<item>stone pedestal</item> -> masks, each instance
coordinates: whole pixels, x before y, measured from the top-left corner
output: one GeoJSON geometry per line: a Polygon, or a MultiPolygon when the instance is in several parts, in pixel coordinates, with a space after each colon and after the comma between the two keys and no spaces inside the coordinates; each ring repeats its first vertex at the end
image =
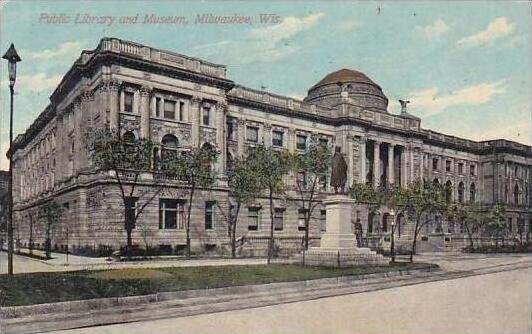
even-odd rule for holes
{"type": "Polygon", "coordinates": [[[356,239],[354,234],[351,229],[351,212],[356,201],[344,195],[333,195],[327,197],[323,202],[326,208],[326,231],[321,238],[320,247],[313,247],[306,251],[296,256],[296,261],[306,265],[336,267],[347,267],[365,264],[384,265],[388,264],[388,260],[381,255],[367,248],[360,248],[356,246],[356,239]]]}

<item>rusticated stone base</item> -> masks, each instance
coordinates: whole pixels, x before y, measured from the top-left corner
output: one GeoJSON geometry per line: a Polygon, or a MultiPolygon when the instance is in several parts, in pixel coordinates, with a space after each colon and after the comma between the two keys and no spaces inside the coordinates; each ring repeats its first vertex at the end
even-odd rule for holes
{"type": "Polygon", "coordinates": [[[361,265],[386,265],[390,262],[385,257],[367,248],[338,248],[332,249],[317,247],[316,248],[312,248],[293,257],[294,261],[295,262],[311,266],[340,267],[349,267],[361,265]]]}

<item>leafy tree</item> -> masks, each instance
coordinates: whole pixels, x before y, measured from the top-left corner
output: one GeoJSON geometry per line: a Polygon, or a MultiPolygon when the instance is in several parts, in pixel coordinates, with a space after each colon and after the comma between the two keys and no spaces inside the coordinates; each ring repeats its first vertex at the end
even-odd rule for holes
{"type": "Polygon", "coordinates": [[[209,145],[204,145],[200,148],[194,148],[181,154],[174,152],[168,152],[163,156],[162,169],[169,176],[174,176],[185,183],[189,186],[188,193],[188,197],[187,213],[185,221],[187,258],[191,256],[190,223],[192,205],[195,193],[198,187],[202,188],[211,185],[214,181],[214,174],[212,170],[212,165],[217,159],[219,152],[209,145]]]}
{"type": "Polygon", "coordinates": [[[290,169],[289,156],[285,151],[279,151],[270,147],[258,146],[251,149],[246,161],[247,161],[250,167],[257,172],[257,180],[261,190],[266,190],[270,206],[270,235],[268,245],[268,258],[267,263],[269,264],[273,255],[274,235],[274,216],[273,197],[284,194],[285,186],[283,179],[290,169]]]}
{"type": "Polygon", "coordinates": [[[289,155],[290,163],[292,171],[297,175],[296,180],[296,192],[301,205],[301,209],[304,213],[305,234],[304,241],[304,247],[308,250],[309,240],[309,227],[312,214],[314,210],[320,202],[315,199],[319,192],[319,185],[320,181],[325,179],[330,165],[331,156],[331,152],[326,146],[313,143],[308,147],[303,154],[296,153],[289,155]]]}
{"type": "Polygon", "coordinates": [[[395,233],[398,225],[397,222],[397,217],[405,213],[408,208],[409,198],[409,191],[399,185],[391,184],[378,188],[381,193],[380,197],[385,206],[395,213],[393,218],[395,223],[391,225],[391,234],[390,253],[392,258],[392,262],[395,262],[395,233]]]}
{"type": "Polygon", "coordinates": [[[142,173],[153,172],[151,158],[155,144],[149,139],[126,138],[120,136],[118,132],[107,129],[97,129],[86,134],[85,139],[85,144],[88,150],[92,162],[97,169],[103,171],[110,171],[118,186],[123,204],[124,216],[124,225],[127,236],[127,242],[126,253],[128,257],[131,255],[132,243],[132,232],[136,225],[136,221],[148,204],[159,194],[163,187],[157,183],[158,178],[154,178],[155,191],[150,194],[150,191],[139,191],[138,188],[142,173]]]}
{"type": "Polygon", "coordinates": [[[406,216],[409,221],[414,224],[414,233],[412,243],[410,258],[411,263],[413,260],[413,256],[416,252],[417,240],[419,233],[423,227],[432,221],[437,214],[442,214],[446,213],[450,204],[446,197],[447,188],[439,184],[419,181],[414,181],[408,188],[406,193],[407,199],[406,216]]]}
{"type": "Polygon", "coordinates": [[[496,244],[495,243],[496,250],[499,246],[499,241],[502,236],[504,239],[504,232],[507,227],[505,220],[506,209],[504,204],[496,203],[491,209],[486,216],[487,228],[491,235],[495,236],[495,240],[496,244]]]}
{"type": "Polygon", "coordinates": [[[482,229],[485,223],[486,216],[478,205],[466,205],[459,203],[455,203],[450,205],[448,210],[447,217],[449,219],[460,223],[464,228],[468,237],[469,246],[472,250],[474,247],[474,234],[482,229]]]}
{"type": "MultiPolygon", "coordinates": [[[[234,259],[236,256],[236,234],[238,218],[242,205],[250,202],[258,196],[261,190],[260,185],[257,181],[258,177],[257,171],[254,170],[248,163],[246,159],[235,159],[227,171],[228,177],[229,194],[233,202],[229,199],[228,204],[227,212],[225,215],[228,222],[228,232],[231,243],[231,254],[234,259]]],[[[221,212],[224,213],[224,210],[219,206],[221,212]]]]}
{"type": "Polygon", "coordinates": [[[51,237],[52,229],[58,224],[62,214],[62,206],[53,199],[45,204],[40,208],[40,217],[45,220],[45,252],[47,258],[51,258],[51,237]]]}

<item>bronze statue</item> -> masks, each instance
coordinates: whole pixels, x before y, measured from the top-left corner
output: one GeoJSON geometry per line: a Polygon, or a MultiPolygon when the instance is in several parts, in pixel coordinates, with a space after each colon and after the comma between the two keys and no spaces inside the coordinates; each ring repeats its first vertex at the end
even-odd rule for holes
{"type": "Polygon", "coordinates": [[[332,158],[332,168],[330,185],[334,188],[335,194],[338,194],[338,188],[342,188],[340,193],[344,193],[345,184],[347,180],[347,164],[345,159],[340,151],[340,147],[336,146],[334,154],[332,158]]]}

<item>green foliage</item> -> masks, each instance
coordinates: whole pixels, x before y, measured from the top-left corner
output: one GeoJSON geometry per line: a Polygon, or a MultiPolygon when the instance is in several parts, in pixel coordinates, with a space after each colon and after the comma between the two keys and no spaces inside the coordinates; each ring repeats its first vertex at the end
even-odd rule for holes
{"type": "Polygon", "coordinates": [[[284,176],[290,171],[290,156],[288,152],[284,151],[280,151],[270,147],[267,148],[261,145],[250,149],[250,152],[246,159],[246,161],[251,169],[255,171],[257,176],[257,181],[262,189],[269,190],[272,194],[282,194],[285,190],[285,185],[283,181],[284,176]]]}
{"type": "Polygon", "coordinates": [[[227,170],[228,182],[231,197],[238,203],[247,203],[257,197],[261,190],[261,186],[259,182],[259,172],[253,168],[246,159],[235,159],[229,169],[227,170]]]}
{"type": "Polygon", "coordinates": [[[138,139],[126,140],[120,136],[118,132],[105,129],[96,129],[86,134],[85,139],[85,144],[88,150],[91,160],[96,167],[101,170],[109,170],[117,173],[126,171],[136,173],[151,171],[152,167],[151,156],[155,145],[150,139],[138,139]]]}
{"type": "Polygon", "coordinates": [[[162,162],[162,169],[163,173],[169,176],[172,176],[193,186],[207,186],[213,183],[214,179],[212,168],[213,163],[216,162],[219,152],[210,146],[204,146],[200,148],[194,148],[181,154],[173,151],[163,151],[162,162]]]}

